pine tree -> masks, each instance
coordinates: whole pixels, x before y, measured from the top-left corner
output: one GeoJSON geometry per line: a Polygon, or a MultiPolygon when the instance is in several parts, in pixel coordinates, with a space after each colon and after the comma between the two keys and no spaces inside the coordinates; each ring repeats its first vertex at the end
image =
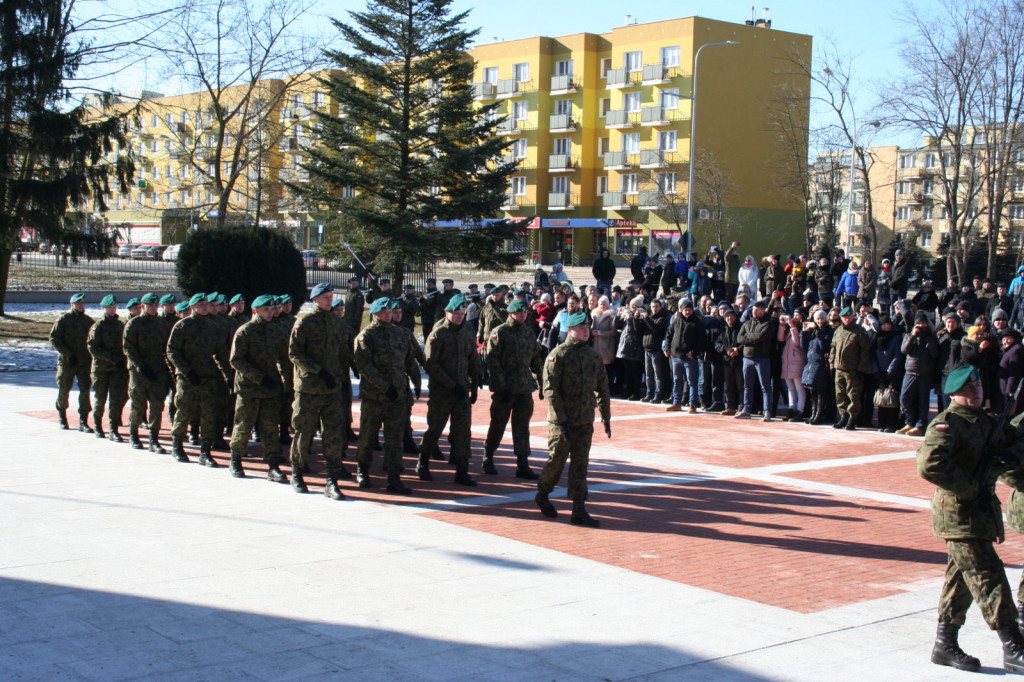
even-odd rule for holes
{"type": "Polygon", "coordinates": [[[310,151],[310,185],[295,187],[311,210],[320,210],[331,216],[326,225],[379,267],[393,271],[394,289],[401,290],[403,268],[444,260],[462,260],[483,267],[508,269],[522,261],[516,254],[502,253],[502,243],[524,227],[521,222],[501,221],[483,226],[478,221],[498,213],[514,166],[497,163],[508,143],[494,133],[499,120],[494,114],[497,105],[475,108],[470,82],[475,64],[465,55],[476,32],[462,27],[468,13],[450,14],[451,0],[369,0],[365,12],[349,12],[351,24],[333,21],[350,50],[327,53],[339,71],[323,82],[340,108],[337,116],[320,113],[321,139],[310,151]],[[439,221],[463,221],[462,229],[438,227],[439,221]],[[343,188],[353,188],[355,196],[343,197],[343,188]]]}
{"type": "Polygon", "coordinates": [[[93,198],[102,212],[106,207],[103,201],[113,179],[125,190],[135,171],[129,155],[109,165],[103,155],[113,150],[115,144],[125,144],[125,114],[88,118],[85,105],[71,106],[69,85],[91,46],[77,42],[71,14],[74,4],[69,0],[4,0],[0,5],[0,315],[3,311],[11,254],[16,247],[23,227],[34,229],[38,238],[62,243],[73,224],[63,219],[70,208],[93,198]]]}

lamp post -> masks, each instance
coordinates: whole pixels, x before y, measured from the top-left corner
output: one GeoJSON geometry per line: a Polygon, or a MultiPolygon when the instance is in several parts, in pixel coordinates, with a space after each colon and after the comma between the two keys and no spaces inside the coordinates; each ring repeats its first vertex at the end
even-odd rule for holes
{"type": "Polygon", "coordinates": [[[704,44],[698,48],[694,56],[692,92],[691,97],[691,119],[688,190],[687,209],[687,234],[689,238],[685,251],[689,251],[695,241],[693,231],[693,205],[694,183],[695,157],[696,146],[695,142],[696,126],[697,100],[698,71],[699,59],[702,51],[707,47],[733,45],[740,44],[736,41],[724,41],[704,44]]]}
{"type": "MultiPolygon", "coordinates": [[[[854,181],[856,170],[857,146],[857,139],[860,135],[861,131],[857,129],[855,111],[852,115],[853,126],[849,186],[848,196],[847,225],[846,256],[850,258],[852,246],[852,231],[854,218],[853,215],[853,203],[854,181]]],[[[880,125],[880,121],[870,121],[864,125],[878,128],[880,125]]]]}

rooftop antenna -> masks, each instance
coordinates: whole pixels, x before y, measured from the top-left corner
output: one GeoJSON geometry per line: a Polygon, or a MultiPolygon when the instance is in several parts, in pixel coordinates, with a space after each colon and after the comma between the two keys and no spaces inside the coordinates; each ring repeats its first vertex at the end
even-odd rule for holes
{"type": "Polygon", "coordinates": [[[626,14],[624,20],[624,25],[629,26],[632,22],[632,15],[630,14],[626,14]]]}

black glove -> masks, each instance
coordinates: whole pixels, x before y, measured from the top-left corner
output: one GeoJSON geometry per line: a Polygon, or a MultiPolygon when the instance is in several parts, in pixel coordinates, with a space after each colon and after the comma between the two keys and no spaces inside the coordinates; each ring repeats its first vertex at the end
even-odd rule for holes
{"type": "Polygon", "coordinates": [[[477,400],[478,394],[478,390],[475,385],[470,391],[469,396],[469,400],[471,405],[475,404],[477,400]]]}
{"type": "Polygon", "coordinates": [[[324,369],[320,369],[317,374],[324,384],[328,389],[334,389],[337,384],[336,380],[332,374],[324,369]]]}
{"type": "Polygon", "coordinates": [[[157,378],[157,372],[148,366],[142,366],[141,371],[142,375],[147,379],[154,382],[157,378]]]}
{"type": "Polygon", "coordinates": [[[186,378],[192,385],[197,386],[202,382],[198,374],[195,370],[189,370],[186,374],[186,378]]]}
{"type": "Polygon", "coordinates": [[[418,401],[421,395],[421,387],[417,385],[417,386],[414,387],[414,393],[415,397],[418,401]]]}
{"type": "Polygon", "coordinates": [[[611,438],[611,428],[610,421],[606,420],[603,420],[604,428],[606,434],[609,439],[611,438]]]}
{"type": "Polygon", "coordinates": [[[569,421],[565,421],[558,426],[560,430],[562,438],[566,440],[570,440],[572,432],[571,425],[569,421]]]}
{"type": "Polygon", "coordinates": [[[389,385],[385,393],[386,397],[387,397],[391,400],[397,400],[399,396],[398,391],[394,385],[389,385]]]}
{"type": "Polygon", "coordinates": [[[465,386],[456,384],[452,390],[454,396],[458,399],[465,399],[467,396],[467,390],[465,386]]]}
{"type": "Polygon", "coordinates": [[[267,374],[261,380],[261,385],[265,388],[269,390],[276,388],[277,384],[275,380],[271,375],[267,374]]]}

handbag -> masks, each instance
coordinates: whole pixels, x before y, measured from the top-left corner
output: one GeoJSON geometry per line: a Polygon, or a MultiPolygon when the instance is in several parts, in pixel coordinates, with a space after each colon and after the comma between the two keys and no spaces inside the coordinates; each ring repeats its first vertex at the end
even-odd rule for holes
{"type": "Polygon", "coordinates": [[[881,408],[899,408],[898,395],[894,386],[886,386],[878,388],[875,392],[873,401],[875,406],[881,408]]]}

